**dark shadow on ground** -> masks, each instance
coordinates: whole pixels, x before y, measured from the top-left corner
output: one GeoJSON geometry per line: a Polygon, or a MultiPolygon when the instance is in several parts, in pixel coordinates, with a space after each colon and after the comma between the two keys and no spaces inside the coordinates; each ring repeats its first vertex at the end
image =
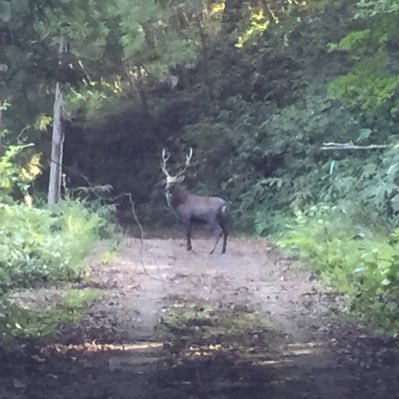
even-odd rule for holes
{"type": "Polygon", "coordinates": [[[277,341],[268,334],[260,334],[235,338],[196,342],[177,340],[173,342],[140,342],[119,344],[111,343],[89,343],[77,345],[53,344],[46,346],[25,346],[14,352],[2,352],[0,356],[0,399],[7,399],[79,399],[176,399],[213,398],[217,399],[280,398],[294,399],[309,398],[393,399],[399,397],[399,382],[397,374],[399,362],[398,352],[394,350],[396,343],[392,340],[362,339],[357,342],[341,342],[335,352],[341,356],[339,368],[323,367],[317,358],[323,348],[297,344],[279,346],[277,341]],[[333,380],[334,391],[324,391],[327,384],[330,388],[333,380]],[[304,367],[305,364],[316,364],[317,368],[304,367]],[[344,348],[357,348],[348,354],[344,348]]]}

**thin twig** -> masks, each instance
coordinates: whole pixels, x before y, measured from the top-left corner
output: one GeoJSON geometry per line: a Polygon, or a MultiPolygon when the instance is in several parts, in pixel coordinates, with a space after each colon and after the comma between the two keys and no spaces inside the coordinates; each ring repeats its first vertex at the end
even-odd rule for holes
{"type": "Polygon", "coordinates": [[[134,202],[132,198],[132,194],[130,193],[125,194],[128,196],[130,204],[131,204],[131,208],[133,216],[140,230],[140,239],[142,246],[144,242],[144,230],[138,218],[135,210],[135,206],[134,202]]]}
{"type": "MultiPolygon", "coordinates": [[[[129,200],[131,207],[132,214],[139,228],[140,232],[140,253],[141,263],[143,270],[146,275],[152,279],[159,281],[163,281],[163,279],[152,276],[148,271],[145,264],[144,259],[144,230],[135,210],[135,206],[132,195],[131,193],[123,193],[118,196],[118,197],[127,196],[129,200]]],[[[159,270],[160,272],[158,264],[158,272],[159,270]]]]}

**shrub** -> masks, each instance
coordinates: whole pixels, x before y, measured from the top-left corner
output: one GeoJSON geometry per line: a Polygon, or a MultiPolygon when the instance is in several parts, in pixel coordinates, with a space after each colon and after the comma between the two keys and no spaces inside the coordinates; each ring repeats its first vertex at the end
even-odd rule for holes
{"type": "Polygon", "coordinates": [[[98,238],[100,230],[104,228],[106,221],[101,213],[89,209],[84,202],[74,201],[64,201],[51,210],[38,209],[16,204],[0,204],[0,295],[13,288],[20,287],[29,287],[38,283],[49,281],[70,281],[78,279],[82,276],[85,270],[84,263],[84,257],[90,247],[98,238]]]}
{"type": "Polygon", "coordinates": [[[351,309],[366,319],[371,321],[378,327],[395,334],[399,333],[399,322],[397,317],[399,309],[399,229],[389,236],[372,232],[358,222],[344,208],[321,205],[304,212],[298,211],[292,224],[288,226],[288,230],[279,243],[282,247],[287,248],[312,267],[315,273],[330,285],[347,295],[351,302],[351,309]]]}

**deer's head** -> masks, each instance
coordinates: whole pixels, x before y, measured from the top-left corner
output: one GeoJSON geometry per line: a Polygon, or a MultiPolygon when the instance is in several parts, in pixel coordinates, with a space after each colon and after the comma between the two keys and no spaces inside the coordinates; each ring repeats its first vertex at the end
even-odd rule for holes
{"type": "Polygon", "coordinates": [[[162,171],[166,178],[165,187],[165,192],[168,203],[170,204],[171,199],[172,195],[176,192],[185,178],[184,174],[187,168],[189,167],[193,152],[192,148],[190,148],[189,152],[186,156],[186,160],[185,165],[176,175],[171,175],[168,171],[166,165],[171,155],[169,152],[166,152],[165,147],[162,151],[162,160],[161,167],[162,171]]]}

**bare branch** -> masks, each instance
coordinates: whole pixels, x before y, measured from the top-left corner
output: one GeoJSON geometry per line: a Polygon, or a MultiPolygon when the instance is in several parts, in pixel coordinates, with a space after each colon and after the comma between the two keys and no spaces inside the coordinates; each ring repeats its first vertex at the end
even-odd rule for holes
{"type": "Polygon", "coordinates": [[[135,205],[131,193],[125,193],[128,197],[130,205],[131,205],[131,210],[134,218],[140,230],[140,239],[141,245],[143,245],[144,239],[144,230],[142,225],[139,220],[135,210],[135,205]]]}
{"type": "Polygon", "coordinates": [[[339,143],[330,142],[326,143],[323,143],[322,147],[321,145],[321,150],[366,150],[381,149],[385,149],[391,147],[391,145],[378,145],[376,144],[365,146],[354,145],[350,143],[339,143]]]}

